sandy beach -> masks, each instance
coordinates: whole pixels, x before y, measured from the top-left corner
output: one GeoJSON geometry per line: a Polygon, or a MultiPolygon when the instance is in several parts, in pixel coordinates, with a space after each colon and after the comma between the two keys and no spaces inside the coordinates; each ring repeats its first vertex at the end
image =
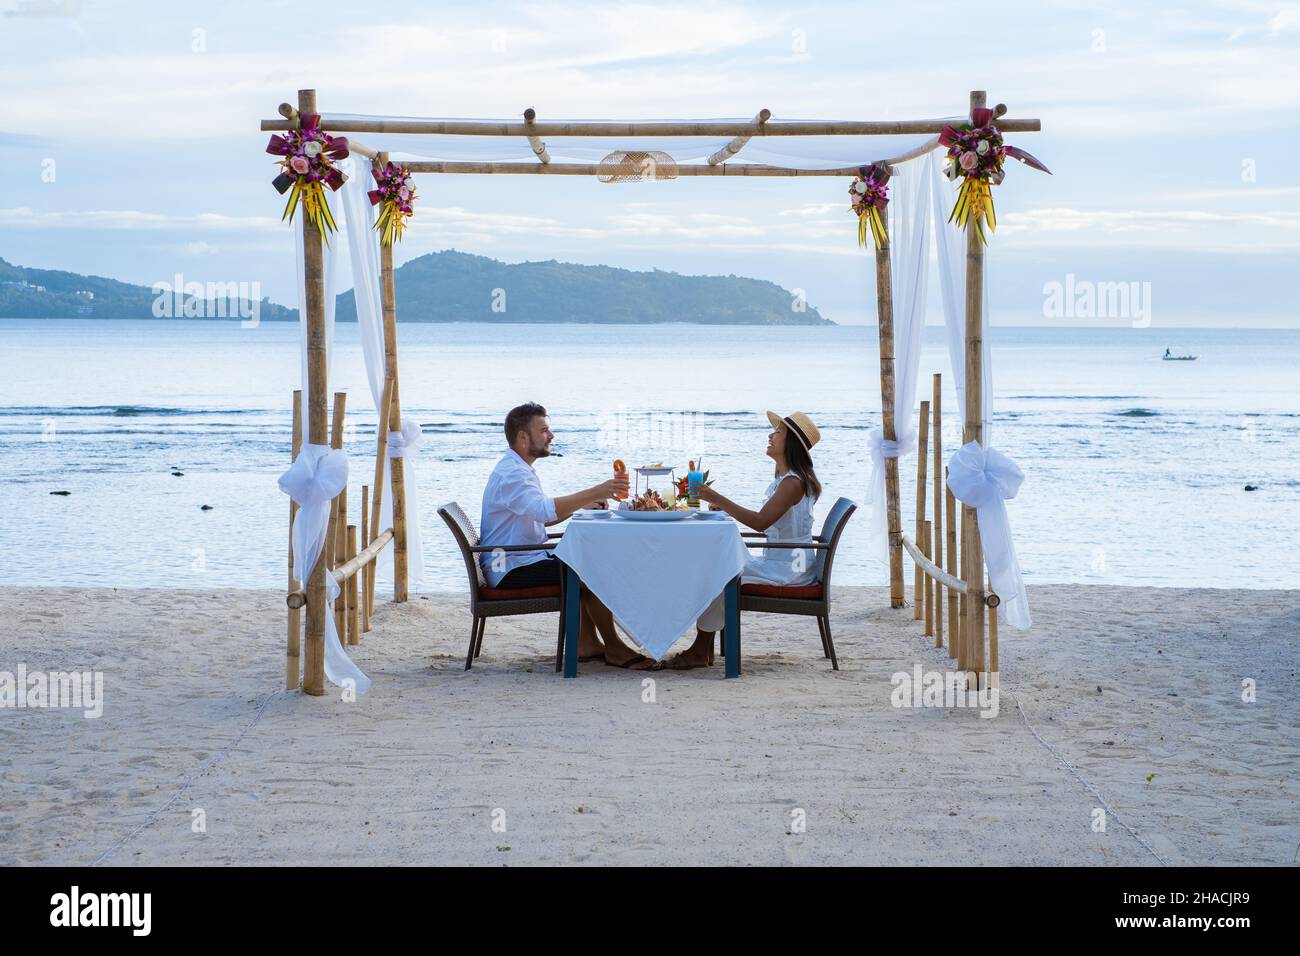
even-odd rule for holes
{"type": "Polygon", "coordinates": [[[829,669],[811,621],[745,615],[745,677],[724,682],[720,670],[639,674],[586,663],[575,682],[553,673],[554,616],[490,621],[482,656],[470,673],[462,671],[469,624],[463,596],[417,596],[405,607],[380,598],[374,628],[352,653],[375,684],[357,703],[282,692],[284,611],[280,592],[12,588],[0,590],[0,612],[10,624],[0,641],[0,670],[104,672],[104,713],[94,720],[72,709],[0,709],[5,800],[0,808],[0,863],[9,864],[733,864],[1291,864],[1300,848],[1297,678],[1300,592],[1046,586],[1030,589],[1037,625],[1026,635],[1003,632],[1001,713],[989,720],[970,708],[894,708],[892,673],[948,666],[906,611],[891,611],[880,589],[841,589],[834,617],[841,672],[829,669]],[[1246,678],[1255,680],[1256,701],[1241,699],[1246,678]],[[1097,807],[1107,808],[1105,832],[1094,831],[1097,807]]]}

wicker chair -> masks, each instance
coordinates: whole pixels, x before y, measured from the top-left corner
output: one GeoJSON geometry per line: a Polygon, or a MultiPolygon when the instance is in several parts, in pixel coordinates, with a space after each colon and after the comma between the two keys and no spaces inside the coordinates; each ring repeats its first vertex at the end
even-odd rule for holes
{"type": "Polygon", "coordinates": [[[829,619],[830,607],[830,583],[833,561],[840,538],[848,519],[856,509],[856,503],[842,496],[833,505],[813,543],[768,543],[756,533],[746,533],[746,544],[751,547],[815,550],[822,562],[817,582],[801,586],[783,586],[741,583],[738,608],[743,611],[812,616],[816,617],[821,637],[824,656],[831,659],[833,670],[839,670],[829,619]]]}
{"type": "MultiPolygon", "coordinates": [[[[501,589],[488,586],[477,558],[477,554],[501,551],[526,551],[549,550],[555,547],[553,541],[543,545],[480,546],[478,533],[472,521],[458,503],[451,502],[439,508],[438,513],[447,524],[460,549],[467,570],[470,591],[471,635],[465,665],[466,671],[472,667],[473,660],[481,654],[486,618],[491,617],[557,612],[560,616],[556,653],[556,672],[561,671],[563,664],[564,638],[563,585],[515,589],[501,589]]],[[[547,535],[550,540],[561,536],[555,533],[547,535]]]]}

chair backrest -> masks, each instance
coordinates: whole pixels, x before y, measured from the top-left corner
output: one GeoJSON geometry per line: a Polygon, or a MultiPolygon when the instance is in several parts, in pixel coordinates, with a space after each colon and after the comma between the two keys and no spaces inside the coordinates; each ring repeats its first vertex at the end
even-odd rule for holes
{"type": "Polygon", "coordinates": [[[461,551],[465,563],[472,595],[477,596],[478,588],[487,583],[475,554],[468,549],[479,545],[479,536],[473,522],[457,502],[450,502],[436,509],[448,526],[461,551]]]}
{"type": "Polygon", "coordinates": [[[843,531],[848,520],[857,507],[855,503],[848,498],[840,497],[833,505],[824,522],[817,540],[828,545],[823,555],[820,577],[826,601],[829,601],[829,586],[834,557],[843,531]]]}

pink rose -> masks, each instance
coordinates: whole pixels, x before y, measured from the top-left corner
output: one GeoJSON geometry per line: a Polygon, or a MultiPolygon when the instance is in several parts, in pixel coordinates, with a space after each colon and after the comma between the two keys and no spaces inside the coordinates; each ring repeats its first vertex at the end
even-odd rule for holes
{"type": "Polygon", "coordinates": [[[305,174],[310,170],[310,163],[305,157],[299,156],[295,156],[290,160],[290,165],[293,170],[300,175],[305,174]]]}
{"type": "Polygon", "coordinates": [[[402,201],[407,201],[410,197],[410,191],[405,187],[401,187],[398,192],[399,196],[402,201]]]}
{"type": "Polygon", "coordinates": [[[968,151],[963,153],[960,159],[960,164],[963,170],[967,172],[972,172],[977,168],[979,160],[978,155],[972,151],[968,151]]]}

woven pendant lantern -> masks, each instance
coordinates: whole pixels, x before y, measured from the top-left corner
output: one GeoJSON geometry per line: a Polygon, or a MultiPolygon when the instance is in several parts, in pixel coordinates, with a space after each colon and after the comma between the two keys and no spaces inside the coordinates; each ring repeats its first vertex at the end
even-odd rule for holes
{"type": "Polygon", "coordinates": [[[599,164],[597,178],[601,183],[622,183],[677,179],[678,173],[676,161],[667,153],[660,151],[615,151],[603,158],[599,164]]]}

